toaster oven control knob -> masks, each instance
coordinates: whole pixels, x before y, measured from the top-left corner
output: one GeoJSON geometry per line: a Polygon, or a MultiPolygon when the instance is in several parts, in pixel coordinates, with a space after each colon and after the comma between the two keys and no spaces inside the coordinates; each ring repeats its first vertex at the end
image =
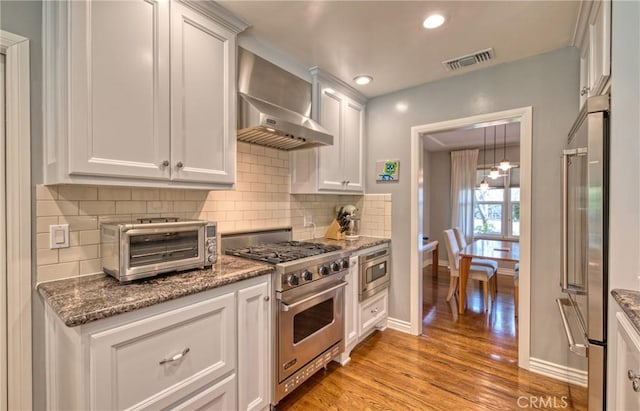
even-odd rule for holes
{"type": "Polygon", "coordinates": [[[212,245],[209,245],[207,249],[209,253],[213,253],[215,249],[216,248],[212,245]]]}
{"type": "Polygon", "coordinates": [[[326,266],[324,265],[319,268],[319,273],[324,276],[329,274],[329,268],[326,266]]]}
{"type": "Polygon", "coordinates": [[[345,259],[341,261],[341,268],[344,269],[349,268],[349,260],[345,259]]]}
{"type": "Polygon", "coordinates": [[[308,270],[304,270],[302,273],[302,278],[306,281],[311,281],[313,277],[313,276],[312,272],[308,270]]]}
{"type": "Polygon", "coordinates": [[[287,277],[287,283],[291,286],[297,286],[299,283],[299,279],[297,275],[293,274],[292,274],[287,277]]]}
{"type": "Polygon", "coordinates": [[[214,257],[213,255],[209,255],[207,258],[207,259],[209,263],[213,263],[214,261],[214,257]]]}
{"type": "Polygon", "coordinates": [[[340,266],[338,262],[333,262],[331,265],[331,270],[335,272],[335,271],[339,271],[340,270],[340,266]]]}

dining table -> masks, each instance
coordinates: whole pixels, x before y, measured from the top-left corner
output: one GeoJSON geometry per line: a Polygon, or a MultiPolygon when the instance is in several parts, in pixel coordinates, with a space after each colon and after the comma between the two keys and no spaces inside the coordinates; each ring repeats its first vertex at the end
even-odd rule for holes
{"type": "Polygon", "coordinates": [[[519,262],[519,243],[514,241],[477,239],[460,251],[460,267],[459,276],[460,286],[458,304],[458,313],[463,315],[466,308],[466,291],[472,259],[477,258],[489,259],[497,261],[515,262],[519,262]]]}

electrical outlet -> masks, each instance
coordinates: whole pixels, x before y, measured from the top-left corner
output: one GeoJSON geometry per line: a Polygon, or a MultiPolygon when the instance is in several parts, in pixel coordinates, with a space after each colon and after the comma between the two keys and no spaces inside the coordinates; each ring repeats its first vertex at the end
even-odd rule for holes
{"type": "Polygon", "coordinates": [[[305,214],[304,217],[304,223],[303,221],[304,227],[308,227],[313,225],[313,219],[311,214],[305,214]]]}

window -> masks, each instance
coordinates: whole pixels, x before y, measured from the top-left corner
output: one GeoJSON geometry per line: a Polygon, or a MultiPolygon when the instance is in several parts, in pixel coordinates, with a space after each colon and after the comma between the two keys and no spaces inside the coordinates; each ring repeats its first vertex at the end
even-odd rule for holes
{"type": "Polygon", "coordinates": [[[477,170],[476,180],[476,187],[474,191],[474,236],[492,238],[510,238],[519,236],[520,206],[519,169],[513,168],[504,176],[493,180],[487,178],[490,187],[486,190],[480,190],[479,185],[484,175],[485,170],[477,170]]]}

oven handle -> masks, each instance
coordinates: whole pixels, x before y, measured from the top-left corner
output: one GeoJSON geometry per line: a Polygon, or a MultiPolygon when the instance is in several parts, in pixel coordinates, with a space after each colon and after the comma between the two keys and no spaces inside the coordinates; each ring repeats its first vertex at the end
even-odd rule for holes
{"type": "Polygon", "coordinates": [[[337,285],[329,288],[319,293],[317,293],[291,304],[287,304],[282,301],[280,301],[282,305],[282,310],[287,311],[307,302],[326,294],[327,294],[341,288],[345,287],[348,283],[343,281],[337,285]]]}

